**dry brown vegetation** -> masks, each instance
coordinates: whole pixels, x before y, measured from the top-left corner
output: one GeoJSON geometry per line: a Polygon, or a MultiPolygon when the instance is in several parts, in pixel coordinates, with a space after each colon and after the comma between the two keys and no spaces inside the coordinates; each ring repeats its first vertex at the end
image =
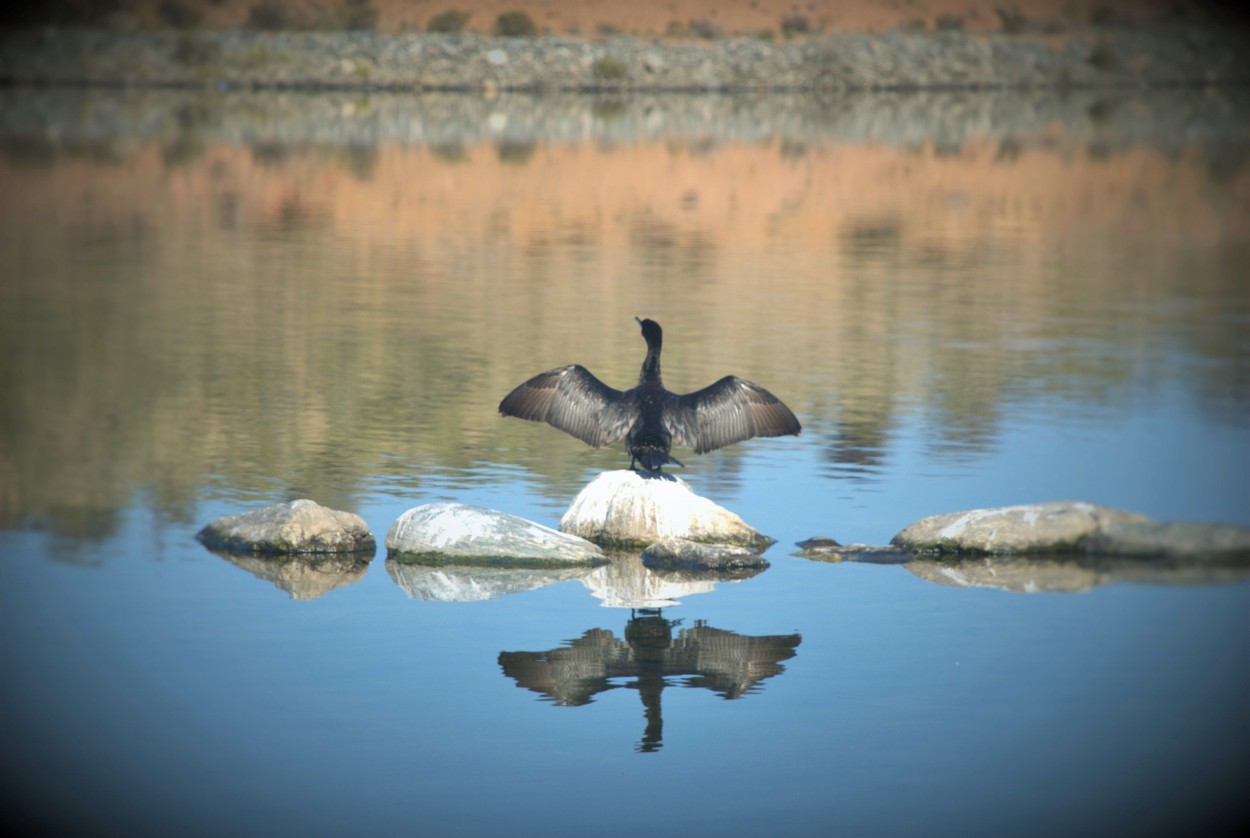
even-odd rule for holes
{"type": "Polygon", "coordinates": [[[542,34],[596,36],[619,33],[647,36],[714,37],[725,35],[801,36],[823,32],[850,31],[881,31],[894,28],[1016,32],[1029,30],[1058,33],[1090,24],[1115,25],[1204,16],[1219,5],[1176,0],[890,0],[817,0],[811,3],[788,0],[641,0],[627,4],[612,0],[105,0],[56,0],[48,5],[90,11],[91,15],[122,26],[195,25],[210,27],[241,27],[255,22],[256,9],[283,28],[339,28],[353,21],[384,31],[425,31],[433,19],[449,12],[467,13],[464,30],[486,34],[495,33],[501,13],[523,12],[542,34]]]}

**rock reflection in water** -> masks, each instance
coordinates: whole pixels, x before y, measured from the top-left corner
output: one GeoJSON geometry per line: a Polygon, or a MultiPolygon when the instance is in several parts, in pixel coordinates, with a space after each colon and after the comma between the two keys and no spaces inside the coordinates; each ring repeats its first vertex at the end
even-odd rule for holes
{"type": "Polygon", "coordinates": [[[1077,593],[1116,583],[1164,585],[1202,585],[1236,583],[1250,578],[1250,564],[1241,559],[1203,561],[1164,559],[1130,559],[1095,555],[1042,557],[1032,556],[983,557],[953,560],[914,559],[905,565],[908,571],[924,580],[947,586],[992,588],[1021,593],[1077,593]]]}
{"type": "Polygon", "coordinates": [[[557,583],[578,580],[605,606],[654,609],[678,604],[679,598],[713,591],[717,582],[737,582],[755,575],[763,569],[695,572],[651,570],[643,565],[638,555],[633,553],[617,553],[610,556],[610,563],[599,567],[524,568],[409,562],[388,559],[385,564],[392,581],[411,598],[429,601],[454,602],[485,601],[509,594],[522,593],[557,583]]]}
{"type": "Polygon", "coordinates": [[[518,593],[584,577],[590,571],[586,566],[559,568],[509,568],[463,565],[427,564],[400,562],[389,558],[385,563],[389,576],[410,598],[430,601],[463,602],[491,600],[507,594],[518,593]]]}
{"type": "Polygon", "coordinates": [[[618,553],[612,556],[609,564],[593,569],[582,578],[582,582],[604,606],[637,609],[657,609],[678,604],[682,597],[711,592],[718,582],[739,582],[763,572],[764,568],[698,572],[653,570],[645,566],[636,553],[618,553]]]}
{"type": "Polygon", "coordinates": [[[504,674],[526,688],[561,706],[579,706],[591,703],[596,694],[621,687],[639,690],[647,725],[637,749],[642,752],[658,751],[662,746],[663,726],[661,695],[672,679],[680,679],[676,685],[709,689],[727,699],[736,699],[758,690],[760,682],[785,671],[781,662],[794,656],[800,635],[746,636],[709,626],[697,620],[692,628],[672,632],[682,621],[665,619],[656,608],[631,613],[622,640],[605,628],[590,629],[564,647],[541,652],[501,652],[498,660],[504,674]],[[614,684],[613,679],[633,679],[614,684]]]}
{"type": "Polygon", "coordinates": [[[212,551],[217,556],[290,594],[292,599],[305,601],[317,599],[331,591],[361,581],[373,556],[330,554],[319,554],[288,556],[261,556],[212,551]]]}

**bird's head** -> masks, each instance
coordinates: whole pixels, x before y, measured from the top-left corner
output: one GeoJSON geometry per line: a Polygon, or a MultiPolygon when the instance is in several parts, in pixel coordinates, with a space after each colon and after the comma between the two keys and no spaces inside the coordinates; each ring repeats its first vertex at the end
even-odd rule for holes
{"type": "Polygon", "coordinates": [[[662,330],[659,324],[652,320],[648,319],[644,319],[636,317],[636,321],[640,324],[643,337],[650,348],[659,348],[662,343],[662,330]]]}

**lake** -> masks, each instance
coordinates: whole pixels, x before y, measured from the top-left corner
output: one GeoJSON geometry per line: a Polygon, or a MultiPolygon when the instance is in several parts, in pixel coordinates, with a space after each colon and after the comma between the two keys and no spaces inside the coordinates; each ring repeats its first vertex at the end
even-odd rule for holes
{"type": "Polygon", "coordinates": [[[1250,523],[1250,103],[1240,91],[874,94],[837,97],[356,95],[0,88],[0,611],[3,615],[4,776],[9,817],[36,831],[184,835],[632,835],[644,830],[725,835],[1217,834],[1240,818],[1250,755],[1250,568],[1066,562],[890,565],[805,559],[794,543],[816,535],[875,545],[927,514],[1057,499],[1083,499],[1164,519],[1250,523]],[[664,577],[627,555],[594,572],[516,575],[371,562],[277,562],[213,555],[194,536],[211,519],[301,497],[362,515],[379,541],[405,509],[443,499],[496,508],[554,527],[576,493],[599,472],[629,465],[622,448],[595,450],[549,427],[498,416],[497,403],[514,385],[545,369],[578,362],[618,389],[633,385],[644,351],[635,315],[665,327],[664,383],[683,393],[735,372],[776,392],[804,422],[802,436],[750,441],[702,456],[676,451],[689,485],[775,539],[767,570],[747,578],[664,577]]]}

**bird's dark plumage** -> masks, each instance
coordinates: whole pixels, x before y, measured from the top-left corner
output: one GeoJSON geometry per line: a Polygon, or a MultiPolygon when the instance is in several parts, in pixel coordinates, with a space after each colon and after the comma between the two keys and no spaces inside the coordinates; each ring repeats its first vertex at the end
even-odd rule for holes
{"type": "Polygon", "coordinates": [[[649,472],[656,473],[667,463],[682,464],[669,454],[673,447],[693,449],[696,455],[757,436],[798,435],[802,427],[790,409],[770,392],[747,380],[730,375],[700,390],[680,396],[663,388],[660,372],[662,330],[656,322],[637,318],[648,347],[637,386],[623,392],[607,386],[581,365],[564,366],[541,373],[517,387],[502,400],[498,408],[503,415],[545,422],[597,448],[625,438],[632,469],[637,461],[649,472]]]}

